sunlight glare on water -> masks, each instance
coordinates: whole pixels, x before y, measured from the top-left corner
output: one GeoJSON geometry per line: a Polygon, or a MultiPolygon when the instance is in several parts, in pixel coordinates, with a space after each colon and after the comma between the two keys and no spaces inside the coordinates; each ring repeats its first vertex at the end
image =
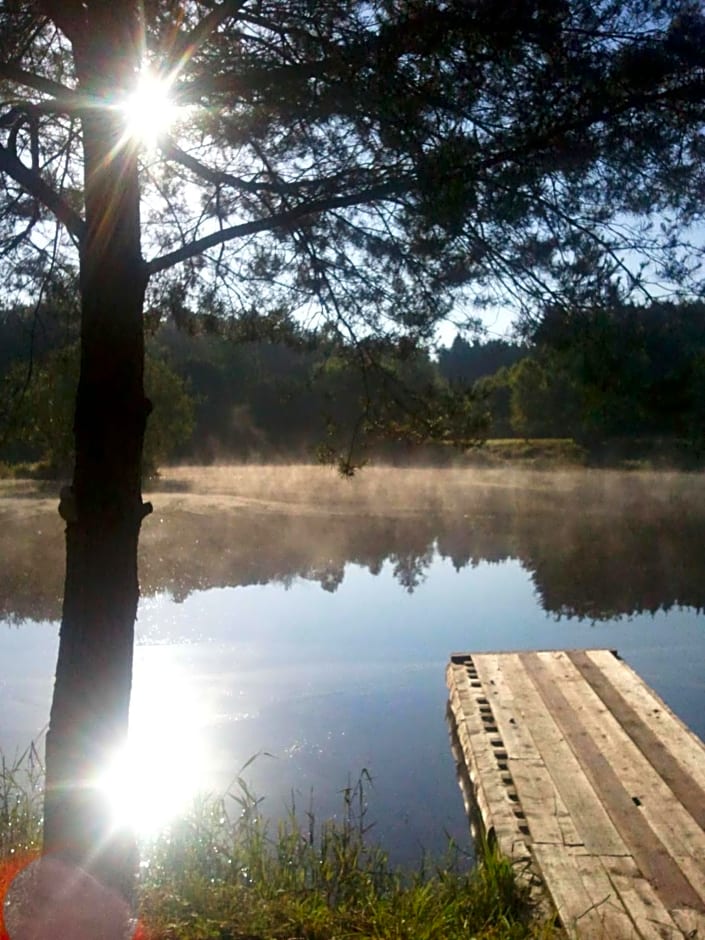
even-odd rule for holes
{"type": "Polygon", "coordinates": [[[140,836],[154,835],[172,819],[188,809],[197,793],[209,789],[209,761],[204,739],[204,729],[209,720],[207,704],[197,697],[193,678],[172,662],[165,648],[161,648],[158,662],[137,666],[130,717],[130,728],[127,746],[117,753],[101,781],[103,787],[108,793],[113,808],[116,825],[128,825],[140,836]]]}

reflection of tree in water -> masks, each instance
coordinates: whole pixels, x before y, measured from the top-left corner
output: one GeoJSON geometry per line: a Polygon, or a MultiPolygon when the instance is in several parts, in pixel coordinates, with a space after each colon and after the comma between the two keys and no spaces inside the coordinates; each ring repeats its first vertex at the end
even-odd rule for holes
{"type": "Polygon", "coordinates": [[[307,575],[309,580],[318,581],[326,592],[334,593],[343,582],[345,573],[345,568],[344,564],[339,562],[330,561],[321,568],[312,568],[307,575]]]}
{"type": "Polygon", "coordinates": [[[465,518],[450,521],[440,529],[437,544],[440,557],[449,559],[457,573],[467,566],[476,567],[483,562],[502,562],[514,557],[520,557],[520,549],[516,539],[513,535],[512,518],[504,513],[498,513],[495,517],[480,513],[472,520],[465,518]]]}
{"type": "Polygon", "coordinates": [[[662,518],[631,516],[618,524],[607,516],[587,517],[580,526],[561,524],[560,554],[539,539],[530,543],[523,561],[530,572],[542,605],[546,610],[561,615],[599,620],[645,612],[654,613],[676,607],[705,608],[705,554],[702,549],[703,516],[694,508],[694,513],[672,520],[670,525],[662,518]]]}
{"type": "Polygon", "coordinates": [[[431,544],[424,552],[420,553],[411,552],[400,555],[393,554],[388,558],[393,567],[393,576],[408,593],[412,593],[426,578],[426,572],[433,562],[434,554],[434,548],[431,544]]]}
{"type": "MultiPolygon", "coordinates": [[[[343,581],[347,564],[354,564],[377,576],[388,562],[399,585],[411,594],[423,582],[436,555],[449,559],[457,570],[487,562],[519,560],[532,579],[544,610],[559,615],[603,619],[678,606],[705,608],[705,554],[701,547],[705,507],[695,483],[683,499],[669,499],[658,491],[658,477],[651,490],[639,492],[638,477],[628,477],[612,488],[593,482],[604,478],[585,476],[585,482],[568,490],[495,487],[468,492],[460,502],[438,500],[416,511],[396,511],[385,504],[329,513],[319,506],[296,512],[262,511],[220,501],[213,509],[184,500],[166,508],[160,522],[146,525],[142,549],[142,594],[167,592],[180,601],[194,591],[217,587],[278,583],[289,586],[301,578],[318,581],[325,591],[335,592],[343,581]]],[[[61,527],[53,504],[36,502],[19,513],[0,514],[0,554],[5,562],[0,574],[0,618],[57,619],[63,572],[61,527]]]]}

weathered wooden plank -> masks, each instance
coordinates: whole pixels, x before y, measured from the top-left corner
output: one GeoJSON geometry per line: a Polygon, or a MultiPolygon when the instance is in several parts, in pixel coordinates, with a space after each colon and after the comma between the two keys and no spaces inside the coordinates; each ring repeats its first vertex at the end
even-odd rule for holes
{"type": "Polygon", "coordinates": [[[588,656],[584,651],[577,651],[566,654],[570,660],[601,700],[609,712],[668,786],[669,790],[680,802],[701,829],[705,829],[705,790],[698,786],[689,772],[680,765],[670,750],[624,698],[610,680],[588,656]]]}
{"type": "Polygon", "coordinates": [[[578,833],[571,815],[556,789],[548,769],[543,761],[539,759],[531,761],[524,759],[516,761],[509,759],[509,770],[516,790],[518,802],[522,808],[529,828],[531,843],[545,843],[585,850],[583,837],[578,833]]]}
{"type": "Polygon", "coordinates": [[[690,940],[698,940],[705,936],[705,916],[700,912],[689,909],[675,909],[672,913],[673,918],[680,928],[682,932],[682,936],[690,940]]]}
{"type": "Polygon", "coordinates": [[[510,662],[508,656],[488,654],[481,654],[474,661],[508,755],[509,769],[519,804],[523,807],[529,826],[532,841],[583,847],[583,839],[578,833],[572,818],[559,793],[530,730],[530,721],[519,689],[512,679],[514,668],[521,669],[518,662],[510,662]]]}
{"type": "Polygon", "coordinates": [[[610,879],[600,857],[576,854],[575,861],[579,874],[596,909],[600,912],[607,936],[612,940],[641,940],[636,924],[630,916],[615,886],[610,879]]]}
{"type": "Polygon", "coordinates": [[[563,927],[570,937],[594,940],[640,940],[638,932],[602,865],[599,857],[588,855],[574,855],[555,846],[535,845],[532,850],[563,927]]]}
{"type": "Polygon", "coordinates": [[[701,792],[705,792],[705,744],[675,715],[664,701],[651,689],[642,680],[627,663],[617,658],[612,652],[604,650],[585,650],[586,657],[597,666],[626,702],[653,733],[662,745],[686,773],[701,792]]]}
{"type": "MultiPolygon", "coordinates": [[[[549,846],[540,845],[532,848],[542,875],[563,925],[570,936],[582,938],[604,937],[610,940],[683,940],[683,932],[656,894],[652,886],[643,877],[632,858],[611,856],[603,858],[553,849],[549,846]]],[[[698,926],[691,911],[677,912],[683,925],[698,926]]]]}
{"type": "Polygon", "coordinates": [[[531,847],[533,874],[542,876],[569,935],[582,940],[677,940],[705,936],[705,747],[627,666],[606,650],[537,653],[464,654],[454,657],[447,673],[464,762],[473,777],[485,820],[495,828],[500,849],[513,857],[531,847]]]}
{"type": "Polygon", "coordinates": [[[647,823],[679,866],[700,897],[701,909],[705,911],[705,869],[694,863],[695,859],[705,860],[705,832],[676,798],[669,787],[622,726],[575,665],[571,655],[558,652],[549,658],[541,653],[542,661],[551,663],[553,669],[562,676],[562,688],[567,699],[581,719],[588,732],[596,742],[647,823]]]}
{"type": "Polygon", "coordinates": [[[611,718],[603,704],[581,678],[567,656],[560,654],[539,654],[527,653],[520,657],[551,713],[559,723],[584,770],[643,873],[653,884],[667,909],[684,908],[703,909],[704,900],[664,844],[663,837],[671,841],[672,828],[664,810],[659,820],[654,813],[647,820],[615,768],[625,776],[632,791],[637,782],[630,769],[630,760],[638,760],[642,774],[646,774],[650,785],[656,785],[657,776],[628,737],[611,718]],[[629,750],[629,758],[624,760],[624,749],[629,750]],[[599,703],[599,707],[592,702],[590,696],[599,703]],[[604,725],[609,725],[609,732],[604,731],[604,725]]]}
{"type": "Polygon", "coordinates": [[[510,800],[503,776],[502,766],[506,767],[506,753],[496,732],[492,732],[481,719],[477,699],[484,698],[484,693],[480,686],[473,687],[465,665],[452,662],[449,668],[450,706],[455,722],[455,730],[462,747],[465,758],[466,769],[474,788],[479,811],[488,834],[496,838],[503,853],[516,860],[529,858],[526,840],[526,825],[523,815],[517,816],[515,807],[510,800]]]}
{"type": "Polygon", "coordinates": [[[536,745],[529,730],[528,722],[522,720],[521,695],[515,695],[515,689],[511,681],[506,681],[504,671],[508,664],[508,657],[497,654],[483,654],[474,658],[475,667],[487,699],[488,705],[496,722],[506,750],[511,759],[535,759],[537,755],[536,745]]]}
{"type": "Polygon", "coordinates": [[[682,940],[682,932],[657,895],[653,887],[643,876],[631,858],[609,856],[601,859],[608,876],[635,924],[639,935],[644,940],[682,940]]]}
{"type": "MultiPolygon", "coordinates": [[[[628,855],[629,851],[590,782],[583,772],[581,766],[558,724],[547,710],[544,702],[521,662],[519,654],[509,654],[502,658],[505,681],[515,690],[516,700],[521,702],[522,718],[529,723],[538,754],[545,764],[560,801],[569,812],[574,825],[572,831],[566,830],[566,843],[582,842],[588,851],[598,855],[628,855]]],[[[515,768],[513,763],[510,769],[514,774],[515,768]]],[[[527,821],[531,832],[531,818],[527,821]]]]}

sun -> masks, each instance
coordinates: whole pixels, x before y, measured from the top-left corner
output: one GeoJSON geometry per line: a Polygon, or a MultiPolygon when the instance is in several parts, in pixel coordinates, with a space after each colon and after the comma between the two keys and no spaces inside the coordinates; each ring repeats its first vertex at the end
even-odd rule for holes
{"type": "Polygon", "coordinates": [[[159,141],[174,125],[178,117],[179,109],[173,97],[173,77],[160,75],[145,67],[139,74],[135,88],[126,98],[120,106],[125,116],[126,134],[130,140],[137,142],[147,149],[155,149],[159,141]]]}

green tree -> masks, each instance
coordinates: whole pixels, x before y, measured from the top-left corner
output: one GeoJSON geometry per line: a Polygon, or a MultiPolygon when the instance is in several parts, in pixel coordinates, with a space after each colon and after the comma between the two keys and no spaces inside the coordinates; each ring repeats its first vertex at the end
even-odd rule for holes
{"type": "Polygon", "coordinates": [[[576,413],[574,389],[567,374],[559,369],[548,357],[534,355],[525,357],[510,369],[507,377],[510,390],[510,422],[514,433],[525,438],[563,436],[571,434],[576,413]]]}
{"type": "Polygon", "coordinates": [[[487,409],[488,436],[499,438],[515,436],[511,423],[511,392],[509,380],[510,369],[503,367],[493,374],[479,379],[475,385],[475,390],[487,409]]]}
{"type": "Polygon", "coordinates": [[[145,387],[146,393],[153,406],[153,413],[146,431],[143,452],[143,471],[147,474],[154,474],[158,467],[189,441],[193,430],[195,417],[195,403],[185,382],[165,363],[147,354],[145,361],[145,387]]]}
{"type": "Polygon", "coordinates": [[[534,334],[536,345],[533,356],[544,365],[546,390],[555,386],[555,396],[564,420],[570,420],[573,435],[590,445],[612,437],[650,435],[685,438],[695,442],[701,433],[698,429],[701,411],[700,363],[705,347],[705,305],[699,302],[678,304],[653,302],[644,306],[616,304],[574,311],[568,316],[554,309],[548,309],[534,334]],[[571,388],[561,410],[559,385],[562,389],[571,388]]]}
{"type": "Polygon", "coordinates": [[[458,334],[449,348],[440,349],[438,359],[440,372],[448,381],[470,385],[480,379],[493,375],[501,369],[510,367],[528,352],[525,346],[499,339],[492,339],[484,342],[476,341],[471,344],[458,334]]]}
{"type": "MultiPolygon", "coordinates": [[[[498,16],[495,2],[267,0],[14,0],[0,8],[0,171],[5,189],[0,238],[7,290],[32,291],[40,275],[68,258],[78,261],[81,308],[81,358],[75,417],[75,463],[72,489],[65,494],[67,560],[61,638],[46,755],[45,847],[85,865],[110,884],[126,887],[130,870],[124,834],[114,834],[99,789],[87,785],[127,727],[138,585],[137,543],[145,514],[140,485],[144,433],[151,406],[144,392],[144,310],[168,301],[177,317],[194,305],[252,317],[277,307],[326,319],[340,336],[427,339],[451,307],[453,293],[464,289],[469,300],[515,301],[525,309],[552,297],[579,304],[603,290],[607,278],[625,290],[640,284],[639,269],[627,269],[620,249],[662,260],[664,276],[683,283],[688,274],[687,226],[698,216],[704,98],[704,22],[694,5],[674,2],[547,0],[511,3],[498,16]],[[182,110],[152,150],[144,150],[130,97],[149,67],[182,110]],[[647,221],[656,208],[676,231],[629,229],[629,220],[647,221]]],[[[368,373],[377,363],[378,345],[361,343],[360,364],[368,373]]],[[[151,130],[168,110],[164,99],[145,122],[151,130]]]]}
{"type": "MultiPolygon", "coordinates": [[[[60,477],[70,473],[74,462],[72,425],[79,375],[79,348],[75,345],[51,353],[33,368],[27,383],[27,364],[20,362],[11,369],[4,382],[9,397],[18,397],[19,404],[13,416],[13,427],[7,443],[12,446],[14,438],[27,447],[35,458],[42,461],[48,471],[60,477]]],[[[193,428],[194,416],[194,402],[181,378],[163,362],[148,355],[145,359],[145,387],[154,407],[153,417],[146,432],[143,453],[143,472],[148,476],[181,445],[188,441],[193,428]]]]}
{"type": "Polygon", "coordinates": [[[29,376],[26,363],[20,362],[12,367],[3,383],[6,396],[17,401],[12,417],[12,424],[7,430],[4,443],[24,445],[33,458],[40,460],[56,475],[63,476],[71,471],[73,456],[72,423],[78,377],[78,347],[73,347],[49,354],[41,365],[36,364],[29,376]]]}

